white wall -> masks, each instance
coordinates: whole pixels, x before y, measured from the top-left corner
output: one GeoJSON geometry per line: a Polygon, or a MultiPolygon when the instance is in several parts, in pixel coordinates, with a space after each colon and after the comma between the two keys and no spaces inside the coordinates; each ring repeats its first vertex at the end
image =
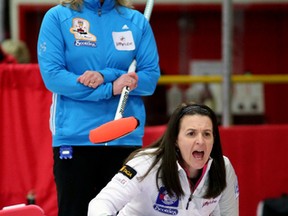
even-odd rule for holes
{"type": "MultiPolygon", "coordinates": [[[[43,5],[47,4],[51,5],[52,4],[57,4],[61,1],[57,0],[10,0],[10,18],[11,32],[11,36],[14,40],[19,38],[19,34],[18,19],[19,21],[18,12],[18,5],[21,4],[38,4],[36,5],[43,4],[43,5]]],[[[203,4],[210,3],[221,3],[224,1],[222,0],[154,0],[155,4],[188,4],[199,3],[203,4]]],[[[288,3],[288,0],[234,0],[233,3],[241,3],[245,4],[254,3],[288,3]]],[[[147,1],[145,0],[133,0],[134,4],[143,4],[147,1]]]]}

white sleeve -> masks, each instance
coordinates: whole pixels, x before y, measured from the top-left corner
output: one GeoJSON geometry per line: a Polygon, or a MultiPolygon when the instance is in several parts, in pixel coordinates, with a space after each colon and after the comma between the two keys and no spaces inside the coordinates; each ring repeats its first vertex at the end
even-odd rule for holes
{"type": "Polygon", "coordinates": [[[141,157],[136,157],[138,158],[132,160],[127,164],[122,167],[119,171],[106,186],[101,191],[95,198],[90,201],[88,209],[88,216],[99,216],[116,215],[118,211],[122,209],[125,205],[140,193],[142,188],[141,184],[142,182],[138,180],[138,177],[143,176],[143,166],[147,167],[147,163],[143,162],[143,158],[141,161],[141,157]]]}
{"type": "Polygon", "coordinates": [[[237,177],[234,169],[230,161],[227,157],[224,157],[226,170],[226,178],[227,186],[223,192],[219,202],[220,212],[221,216],[239,216],[239,190],[237,177]]]}

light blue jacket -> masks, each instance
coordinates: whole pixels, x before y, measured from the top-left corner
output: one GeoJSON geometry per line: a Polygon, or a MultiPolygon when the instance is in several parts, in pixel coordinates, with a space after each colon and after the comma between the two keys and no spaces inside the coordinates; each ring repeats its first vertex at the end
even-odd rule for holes
{"type": "Polygon", "coordinates": [[[47,88],[53,93],[51,109],[50,126],[53,137],[53,146],[70,145],[94,145],[89,140],[89,131],[114,119],[120,96],[112,96],[113,81],[125,73],[134,58],[137,62],[137,74],[139,78],[137,88],[130,92],[123,117],[134,116],[141,122],[138,128],[130,134],[126,136],[108,143],[108,145],[126,145],[141,146],[146,117],[144,105],[141,97],[153,94],[160,76],[159,59],[155,39],[150,24],[139,11],[115,5],[115,0],[106,0],[102,6],[98,0],[85,0],[81,11],[76,11],[64,6],[58,5],[52,8],[45,14],[41,27],[38,40],[38,61],[42,77],[47,88]],[[87,87],[77,82],[77,78],[87,70],[100,71],[104,76],[104,83],[95,89],[87,87]]]}

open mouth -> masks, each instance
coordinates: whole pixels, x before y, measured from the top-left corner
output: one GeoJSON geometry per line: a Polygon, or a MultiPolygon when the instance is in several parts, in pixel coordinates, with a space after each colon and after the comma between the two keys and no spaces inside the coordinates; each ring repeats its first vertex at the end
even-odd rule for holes
{"type": "Polygon", "coordinates": [[[193,151],[192,154],[194,158],[199,159],[203,159],[204,155],[204,151],[193,151]]]}

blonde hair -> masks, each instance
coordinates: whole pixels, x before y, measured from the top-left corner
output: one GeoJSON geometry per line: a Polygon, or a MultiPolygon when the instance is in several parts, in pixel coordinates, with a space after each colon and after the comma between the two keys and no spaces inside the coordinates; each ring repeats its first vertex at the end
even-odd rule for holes
{"type": "MultiPolygon", "coordinates": [[[[83,0],[60,0],[60,4],[64,6],[68,6],[68,4],[70,8],[74,10],[80,11],[81,9],[82,3],[83,5],[83,0]]],[[[119,5],[124,6],[129,8],[133,8],[133,6],[131,0],[114,0],[116,1],[116,5],[119,5]]]]}

